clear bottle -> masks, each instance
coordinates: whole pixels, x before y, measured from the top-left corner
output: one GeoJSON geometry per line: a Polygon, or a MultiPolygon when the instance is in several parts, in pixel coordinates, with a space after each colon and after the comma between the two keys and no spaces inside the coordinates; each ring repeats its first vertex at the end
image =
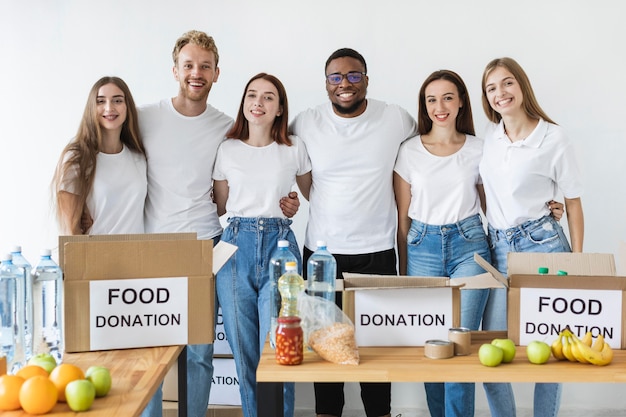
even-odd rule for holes
{"type": "Polygon", "coordinates": [[[277,318],[278,318],[281,306],[281,296],[278,287],[278,280],[286,271],[285,266],[287,262],[297,262],[297,258],[289,248],[289,241],[285,240],[279,240],[276,249],[272,255],[270,261],[270,271],[269,275],[270,279],[270,344],[274,349],[276,340],[277,318]]]}
{"type": "Polygon", "coordinates": [[[292,261],[286,263],[286,271],[279,279],[278,284],[278,288],[281,295],[281,308],[279,314],[280,317],[295,316],[299,316],[297,305],[299,295],[303,292],[305,287],[303,278],[297,273],[297,263],[292,261]]]}
{"type": "Polygon", "coordinates": [[[23,332],[24,324],[24,289],[21,269],[12,264],[12,254],[8,253],[2,256],[0,266],[0,340],[2,352],[7,356],[7,371],[14,372],[23,366],[25,362],[24,351],[24,336],[23,332]]]}
{"type": "Polygon", "coordinates": [[[23,330],[24,336],[24,349],[25,359],[28,360],[32,355],[32,338],[33,316],[32,288],[31,273],[32,266],[27,259],[23,256],[21,246],[17,245],[13,247],[11,252],[13,264],[21,270],[23,276],[24,288],[24,326],[23,330]]]}
{"type": "Polygon", "coordinates": [[[32,271],[33,297],[34,312],[33,317],[33,354],[48,353],[54,356],[58,363],[62,362],[63,348],[63,329],[62,325],[63,315],[63,276],[61,268],[51,257],[51,251],[47,248],[40,251],[41,258],[36,266],[32,271]]]}
{"type": "Polygon", "coordinates": [[[317,241],[317,248],[314,253],[310,256],[307,265],[307,294],[321,297],[335,303],[336,274],[337,266],[335,258],[327,249],[325,241],[317,241]]]}

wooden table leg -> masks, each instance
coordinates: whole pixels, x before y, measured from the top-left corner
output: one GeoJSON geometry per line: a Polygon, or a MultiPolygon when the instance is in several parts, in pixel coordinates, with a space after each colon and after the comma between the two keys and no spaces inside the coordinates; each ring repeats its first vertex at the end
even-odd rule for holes
{"type": "Polygon", "coordinates": [[[279,382],[259,382],[257,385],[257,409],[258,417],[284,417],[283,402],[283,383],[279,382]]]}

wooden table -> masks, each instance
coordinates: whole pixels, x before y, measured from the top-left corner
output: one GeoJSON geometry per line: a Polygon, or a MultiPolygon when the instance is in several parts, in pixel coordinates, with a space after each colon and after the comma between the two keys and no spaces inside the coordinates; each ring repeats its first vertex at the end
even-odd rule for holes
{"type": "Polygon", "coordinates": [[[528,382],[597,383],[626,383],[626,350],[615,350],[613,362],[607,366],[597,366],[550,359],[548,363],[541,365],[534,365],[527,360],[525,347],[518,347],[515,360],[509,364],[503,364],[497,367],[487,367],[480,364],[477,355],[478,347],[486,341],[473,338],[474,342],[470,355],[440,360],[435,360],[424,357],[423,347],[385,347],[359,348],[360,365],[338,365],[325,361],[313,352],[306,352],[303,364],[296,366],[281,366],[276,363],[273,350],[266,344],[257,370],[258,392],[258,417],[283,417],[282,382],[528,382]]]}
{"type": "MultiPolygon", "coordinates": [[[[178,357],[179,363],[179,398],[186,398],[186,351],[185,346],[168,346],[145,348],[75,353],[68,353],[64,355],[63,361],[77,365],[86,371],[89,366],[96,365],[106,366],[110,369],[113,382],[111,390],[106,397],[96,399],[89,411],[80,413],[80,417],[108,417],[115,416],[132,417],[139,416],[163,380],[167,372],[178,357]]],[[[74,417],[78,414],[70,410],[66,403],[58,403],[51,412],[45,415],[52,417],[74,417]]],[[[21,410],[10,412],[2,412],[2,417],[25,417],[30,415],[21,410]]],[[[186,403],[180,402],[183,407],[179,408],[179,416],[186,416],[186,403]]]]}

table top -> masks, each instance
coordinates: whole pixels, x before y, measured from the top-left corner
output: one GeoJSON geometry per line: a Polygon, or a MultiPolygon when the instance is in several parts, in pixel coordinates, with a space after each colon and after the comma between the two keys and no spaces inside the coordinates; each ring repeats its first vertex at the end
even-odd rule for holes
{"type": "Polygon", "coordinates": [[[257,381],[262,382],[435,382],[535,382],[626,383],[626,350],[615,350],[612,363],[607,366],[597,366],[566,361],[558,361],[551,357],[547,363],[542,365],[531,364],[527,359],[525,347],[518,346],[516,356],[513,362],[495,367],[487,367],[480,364],[477,354],[479,347],[486,340],[476,340],[474,336],[469,356],[458,356],[448,359],[430,359],[425,357],[423,347],[359,347],[360,365],[338,365],[323,360],[315,352],[306,352],[302,365],[290,366],[278,365],[275,360],[273,349],[266,343],[257,371],[257,381]]]}
{"type": "MultiPolygon", "coordinates": [[[[92,365],[106,366],[110,369],[113,381],[111,390],[108,395],[102,398],[97,398],[89,411],[79,413],[85,417],[104,417],[117,416],[132,417],[139,416],[164,378],[168,370],[178,357],[184,346],[158,347],[74,353],[65,353],[63,362],[75,364],[85,371],[92,365]]],[[[57,403],[51,412],[45,415],[53,417],[74,417],[78,414],[71,411],[66,403],[57,403]]],[[[30,415],[21,410],[10,412],[2,412],[2,417],[25,417],[30,415]]]]}

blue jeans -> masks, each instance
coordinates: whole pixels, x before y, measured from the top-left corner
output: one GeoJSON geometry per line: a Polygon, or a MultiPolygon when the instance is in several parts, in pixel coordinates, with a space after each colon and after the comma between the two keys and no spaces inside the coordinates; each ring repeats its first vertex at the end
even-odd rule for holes
{"type": "MultiPolygon", "coordinates": [[[[208,406],[214,367],[212,363],[214,347],[212,343],[202,345],[187,345],[187,385],[188,417],[205,417],[208,406]]],[[[141,417],[162,417],[163,413],[162,405],[163,395],[161,384],[147,405],[142,412],[141,417]]],[[[217,317],[218,309],[217,298],[215,301],[214,317],[217,317]]],[[[212,239],[215,246],[220,240],[220,235],[212,239]]]]}
{"type": "MultiPolygon", "coordinates": [[[[507,253],[512,252],[538,252],[542,253],[561,252],[572,252],[569,243],[559,223],[550,216],[545,216],[539,219],[528,221],[516,227],[504,230],[495,229],[489,226],[488,231],[488,237],[493,265],[502,275],[507,276],[507,253]]],[[[492,416],[499,417],[506,417],[515,416],[515,401],[511,384],[497,383],[485,383],[484,386],[492,416]]],[[[554,383],[536,383],[534,393],[534,417],[554,417],[558,414],[562,389],[562,385],[554,383]]],[[[483,323],[483,330],[507,330],[507,295],[505,289],[491,289],[483,323]]]]}
{"type": "MultiPolygon", "coordinates": [[[[217,274],[216,287],[219,303],[222,309],[225,331],[234,357],[239,381],[243,415],[247,417],[253,417],[257,415],[256,371],[264,345],[270,329],[270,281],[269,272],[271,255],[277,247],[278,240],[289,240],[291,250],[298,259],[300,265],[300,253],[295,236],[290,227],[292,220],[275,218],[244,218],[236,217],[230,219],[221,240],[238,246],[238,250],[217,274]]],[[[289,417],[294,415],[295,392],[295,383],[284,384],[284,416],[289,417]]]]}
{"type": "MultiPolygon", "coordinates": [[[[473,259],[474,253],[478,253],[489,262],[490,254],[484,229],[479,215],[473,215],[454,224],[442,225],[428,225],[413,219],[407,238],[408,276],[446,276],[452,278],[466,277],[480,274],[486,272],[473,259]]],[[[432,417],[456,416],[465,417],[474,415],[475,386],[471,383],[426,383],[425,387],[429,410],[432,417]]],[[[489,290],[472,289],[470,290],[461,290],[461,326],[474,330],[479,330],[489,290]]]]}

